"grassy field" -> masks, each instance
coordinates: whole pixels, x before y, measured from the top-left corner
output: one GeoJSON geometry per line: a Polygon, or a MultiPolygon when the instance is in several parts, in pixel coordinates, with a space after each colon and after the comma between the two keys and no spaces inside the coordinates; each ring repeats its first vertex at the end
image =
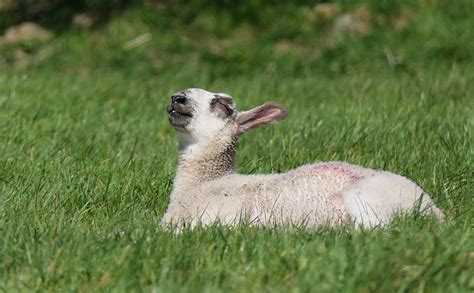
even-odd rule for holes
{"type": "Polygon", "coordinates": [[[368,30],[361,33],[337,33],[332,26],[335,20],[314,21],[313,5],[282,4],[263,8],[235,4],[231,9],[216,6],[196,7],[131,7],[90,31],[54,29],[55,38],[46,44],[26,43],[19,48],[34,59],[26,65],[18,61],[18,47],[8,46],[0,48],[4,64],[0,71],[0,291],[48,290],[179,291],[287,291],[367,292],[371,291],[470,292],[474,289],[474,190],[474,148],[472,132],[474,124],[474,19],[469,15],[474,5],[468,0],[452,2],[373,1],[359,6],[341,0],[339,15],[362,8],[369,12],[368,30]],[[398,219],[385,230],[320,229],[315,231],[258,229],[249,227],[199,229],[174,236],[157,225],[166,207],[177,160],[177,136],[168,124],[165,108],[171,93],[193,86],[231,94],[243,110],[271,99],[289,107],[289,117],[284,123],[246,134],[239,143],[237,170],[244,173],[285,171],[302,164],[318,161],[341,160],[402,174],[419,183],[446,213],[445,223],[409,216],[398,219]],[[129,41],[145,35],[139,43],[129,41]]]}

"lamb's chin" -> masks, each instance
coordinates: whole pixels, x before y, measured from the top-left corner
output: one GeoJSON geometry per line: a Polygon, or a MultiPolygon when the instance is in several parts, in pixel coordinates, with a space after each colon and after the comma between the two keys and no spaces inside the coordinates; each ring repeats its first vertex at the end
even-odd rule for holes
{"type": "Polygon", "coordinates": [[[173,112],[169,114],[169,121],[172,126],[179,131],[185,130],[187,126],[191,123],[191,117],[177,113],[178,112],[173,112]]]}

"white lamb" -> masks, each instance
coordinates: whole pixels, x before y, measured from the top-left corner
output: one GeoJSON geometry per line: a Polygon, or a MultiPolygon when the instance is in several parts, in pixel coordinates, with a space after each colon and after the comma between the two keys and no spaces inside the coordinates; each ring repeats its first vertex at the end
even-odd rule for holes
{"type": "Polygon", "coordinates": [[[234,166],[237,138],[250,129],[285,119],[287,112],[283,107],[273,103],[268,103],[246,112],[237,112],[232,97],[226,94],[213,93],[200,89],[189,89],[173,94],[171,103],[167,108],[170,122],[178,132],[180,137],[180,157],[168,208],[162,220],[162,226],[189,224],[192,228],[198,223],[208,225],[218,221],[224,224],[235,224],[245,220],[256,225],[298,225],[308,228],[324,225],[334,226],[347,223],[357,226],[373,227],[386,225],[396,213],[408,213],[415,208],[425,215],[430,214],[442,219],[443,214],[433,203],[429,196],[417,185],[405,177],[384,171],[369,169],[341,162],[330,162],[306,165],[286,173],[276,174],[243,175],[235,173],[234,166]]]}

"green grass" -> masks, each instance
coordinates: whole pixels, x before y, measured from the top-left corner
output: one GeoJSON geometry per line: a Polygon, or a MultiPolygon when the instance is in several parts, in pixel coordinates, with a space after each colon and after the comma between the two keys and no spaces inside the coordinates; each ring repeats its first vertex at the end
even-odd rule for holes
{"type": "MultiPolygon", "coordinates": [[[[379,23],[367,37],[347,37],[325,44],[326,28],[312,29],[305,19],[312,6],[288,6],[288,15],[269,22],[268,16],[282,11],[282,7],[262,9],[260,22],[250,19],[238,22],[230,10],[224,10],[222,27],[215,19],[215,6],[194,15],[199,9],[165,13],[139,7],[131,8],[95,30],[94,34],[73,30],[59,33],[49,45],[27,44],[23,49],[33,53],[43,46],[50,46],[55,53],[43,62],[14,70],[13,48],[4,48],[2,56],[11,66],[0,71],[0,290],[71,290],[222,291],[406,291],[471,292],[474,288],[473,182],[474,174],[473,124],[474,106],[473,18],[468,16],[470,1],[459,1],[454,4],[415,4],[409,26],[400,30],[379,23]],[[341,160],[403,174],[419,183],[446,213],[445,223],[409,216],[398,219],[385,230],[320,229],[315,231],[258,229],[249,227],[199,229],[174,236],[158,226],[168,200],[177,159],[177,136],[167,122],[165,107],[172,92],[192,86],[232,94],[242,110],[272,99],[290,108],[286,122],[244,135],[239,144],[237,170],[244,173],[285,171],[302,164],[318,161],[341,160]],[[130,50],[123,49],[122,44],[146,32],[152,33],[152,41],[130,50]],[[384,52],[395,54],[400,61],[391,67],[384,52]]],[[[370,7],[383,17],[386,7],[374,0],[370,7]]],[[[352,3],[343,1],[343,9],[352,9],[352,3]]]]}

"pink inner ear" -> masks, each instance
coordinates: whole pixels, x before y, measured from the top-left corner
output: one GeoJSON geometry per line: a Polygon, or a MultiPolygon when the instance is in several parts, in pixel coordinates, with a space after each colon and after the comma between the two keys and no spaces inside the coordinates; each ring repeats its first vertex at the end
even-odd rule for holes
{"type": "Polygon", "coordinates": [[[242,133],[250,129],[258,127],[262,125],[280,121],[286,117],[287,113],[285,109],[280,106],[273,104],[266,104],[259,107],[249,111],[242,113],[237,119],[237,123],[239,124],[239,128],[238,132],[242,133]]]}
{"type": "Polygon", "coordinates": [[[258,112],[252,120],[253,120],[253,124],[257,124],[258,125],[264,123],[269,123],[273,121],[277,121],[279,116],[283,112],[278,108],[270,108],[266,109],[262,109],[262,111],[258,112]]]}

